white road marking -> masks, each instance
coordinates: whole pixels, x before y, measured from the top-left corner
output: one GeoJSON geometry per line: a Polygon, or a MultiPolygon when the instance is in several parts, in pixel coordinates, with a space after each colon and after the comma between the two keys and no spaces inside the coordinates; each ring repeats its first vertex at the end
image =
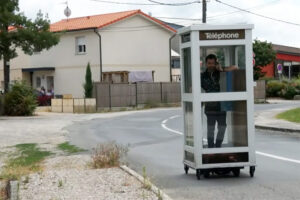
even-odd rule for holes
{"type": "Polygon", "coordinates": [[[264,156],[270,157],[272,158],[281,160],[295,163],[300,164],[300,160],[297,160],[283,157],[270,154],[257,151],[256,150],[256,154],[258,154],[264,156]]]}
{"type": "MultiPolygon", "coordinates": [[[[272,158],[285,161],[300,164],[300,160],[292,159],[279,156],[277,156],[275,155],[262,152],[256,151],[256,154],[272,158]]],[[[165,129],[171,132],[181,135],[183,135],[183,133],[179,131],[177,131],[167,127],[166,125],[167,121],[169,121],[171,119],[177,118],[181,116],[177,115],[174,115],[176,116],[172,116],[162,121],[161,126],[165,129]]]]}

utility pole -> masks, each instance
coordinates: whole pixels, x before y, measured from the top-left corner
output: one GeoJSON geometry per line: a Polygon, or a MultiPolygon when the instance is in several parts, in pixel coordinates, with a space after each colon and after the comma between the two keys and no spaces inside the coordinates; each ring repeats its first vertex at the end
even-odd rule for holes
{"type": "Polygon", "coordinates": [[[206,6],[206,2],[207,4],[206,0],[202,0],[202,23],[206,23],[206,10],[207,12],[206,6]]]}

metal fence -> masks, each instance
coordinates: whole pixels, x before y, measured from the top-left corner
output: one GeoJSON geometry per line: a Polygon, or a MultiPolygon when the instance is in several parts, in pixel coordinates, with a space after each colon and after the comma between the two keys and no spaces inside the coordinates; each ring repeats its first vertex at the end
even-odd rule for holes
{"type": "Polygon", "coordinates": [[[115,83],[113,84],[96,82],[95,81],[93,89],[93,96],[96,100],[97,108],[125,107],[136,106],[140,104],[155,103],[177,103],[181,101],[181,96],[180,83],[156,82],[158,83],[138,83],[134,84],[120,83],[115,83]]]}

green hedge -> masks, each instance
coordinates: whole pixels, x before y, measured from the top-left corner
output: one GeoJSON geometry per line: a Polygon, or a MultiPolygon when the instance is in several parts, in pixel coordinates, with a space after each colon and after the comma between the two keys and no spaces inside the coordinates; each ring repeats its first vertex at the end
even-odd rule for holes
{"type": "Polygon", "coordinates": [[[37,106],[37,98],[35,94],[33,89],[29,86],[28,86],[24,83],[20,82],[16,82],[11,88],[9,92],[5,94],[4,101],[4,111],[6,115],[13,116],[24,116],[33,115],[34,111],[37,106]]]}
{"type": "Polygon", "coordinates": [[[266,93],[267,97],[281,97],[287,99],[293,99],[295,95],[300,95],[300,78],[296,78],[298,79],[293,79],[290,81],[285,79],[285,80],[280,81],[276,80],[268,81],[266,87],[266,93]]]}

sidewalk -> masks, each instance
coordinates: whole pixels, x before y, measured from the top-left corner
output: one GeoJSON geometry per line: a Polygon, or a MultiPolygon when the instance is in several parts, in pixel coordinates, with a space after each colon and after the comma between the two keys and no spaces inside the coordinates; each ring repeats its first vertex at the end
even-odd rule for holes
{"type": "Polygon", "coordinates": [[[295,108],[300,107],[300,101],[291,100],[273,99],[268,99],[267,102],[271,104],[275,104],[278,103],[285,104],[283,103],[289,104],[289,106],[282,108],[271,109],[271,110],[257,111],[256,110],[254,119],[255,123],[255,127],[259,129],[273,130],[278,131],[285,132],[289,132],[300,133],[300,124],[298,123],[290,122],[285,120],[281,120],[276,118],[276,115],[287,110],[295,108]],[[295,104],[298,103],[299,101],[299,104],[295,104]]]}

